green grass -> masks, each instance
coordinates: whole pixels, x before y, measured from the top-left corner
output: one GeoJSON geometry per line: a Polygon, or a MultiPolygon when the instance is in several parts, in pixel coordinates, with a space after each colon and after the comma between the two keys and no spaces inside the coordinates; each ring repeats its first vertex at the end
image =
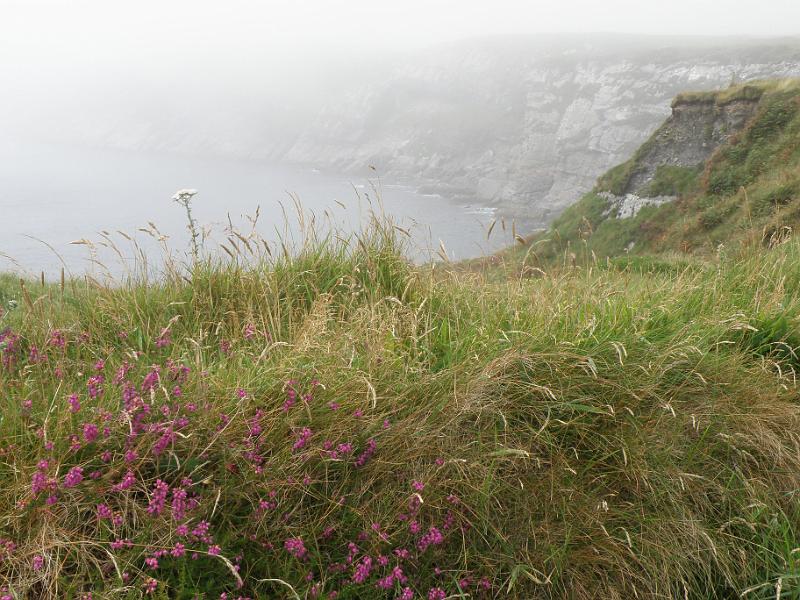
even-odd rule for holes
{"type": "Polygon", "coordinates": [[[0,323],[21,337],[0,370],[0,537],[17,545],[0,560],[0,585],[14,598],[75,598],[92,590],[95,598],[139,598],[151,577],[159,581],[155,597],[306,597],[313,588],[345,598],[394,598],[406,584],[420,598],[439,587],[451,597],[540,598],[732,598],[744,593],[750,598],[800,597],[797,556],[800,400],[794,376],[800,300],[800,243],[721,255],[716,263],[673,257],[628,257],[554,269],[534,277],[497,277],[498,270],[414,267],[405,261],[390,228],[382,227],[346,244],[333,238],[308,244],[296,255],[255,263],[208,261],[149,283],[134,280],[108,287],[85,281],[47,286],[0,277],[5,312],[0,323]],[[199,504],[176,522],[168,507],[158,516],[148,513],[156,479],[189,491],[199,504]],[[365,583],[354,582],[355,563],[381,555],[402,566],[410,581],[387,592],[375,585],[389,571],[376,565],[365,583]],[[208,543],[179,537],[177,525],[207,520],[221,555],[207,555],[208,543]],[[372,439],[376,453],[362,465],[326,454],[325,442],[352,443],[358,455],[372,439]],[[40,460],[58,482],[52,506],[30,488],[40,460]],[[420,552],[405,514],[427,531],[433,525],[445,533],[442,542],[420,552]],[[145,558],[182,540],[198,559],[162,557],[156,570],[144,566],[145,558]],[[127,360],[126,380],[142,395],[140,408],[124,411],[124,383],[113,384],[114,375],[127,360]],[[160,454],[152,450],[178,415],[188,420],[160,454]],[[97,399],[87,396],[87,379],[98,371],[107,378],[97,399]],[[308,553],[300,561],[283,548],[286,539],[301,538],[308,553]],[[86,479],[76,487],[63,487],[64,474],[82,465],[86,479]],[[96,441],[82,441],[84,422],[109,428],[96,441]],[[160,383],[149,392],[141,384],[154,365],[161,365],[160,383]],[[313,396],[283,411],[291,386],[313,396]],[[307,446],[292,450],[303,426],[314,432],[307,446]],[[96,515],[102,502],[120,518],[117,525],[96,515]],[[135,476],[131,489],[113,490],[129,469],[135,476]],[[73,415],[66,396],[78,393],[82,409],[73,415]],[[170,364],[189,367],[185,381],[170,373],[170,364]],[[56,329],[65,335],[65,347],[49,343],[56,329]],[[347,564],[349,542],[358,545],[354,564],[347,564]],[[409,549],[410,559],[396,560],[396,548],[409,549]],[[265,512],[257,509],[261,500],[277,503],[265,512]],[[115,539],[130,539],[131,546],[111,547],[115,539]],[[229,565],[238,564],[241,590],[229,565]],[[425,485],[416,501],[414,481],[425,485]],[[33,346],[47,358],[31,359],[33,346]],[[171,343],[158,348],[168,329],[171,343]]]}
{"type": "Polygon", "coordinates": [[[696,186],[699,173],[699,169],[695,168],[675,166],[671,165],[660,165],[657,169],[653,180],[648,187],[644,195],[649,196],[683,196],[693,191],[696,186]]]}

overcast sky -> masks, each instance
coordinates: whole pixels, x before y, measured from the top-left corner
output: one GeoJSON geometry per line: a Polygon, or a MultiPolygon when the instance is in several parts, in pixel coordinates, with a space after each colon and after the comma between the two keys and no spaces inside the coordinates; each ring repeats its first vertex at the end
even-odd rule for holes
{"type": "Polygon", "coordinates": [[[387,50],[400,51],[473,36],[510,33],[613,32],[656,34],[767,36],[800,34],[800,0],[655,0],[170,0],[0,0],[0,76],[17,83],[64,75],[66,70],[75,81],[84,73],[94,76],[111,66],[114,72],[157,78],[159,70],[167,72],[205,67],[212,74],[221,71],[232,78],[246,76],[257,63],[259,72],[269,71],[275,78],[310,64],[324,71],[325,61],[351,54],[379,54],[387,50]]]}
{"type": "Polygon", "coordinates": [[[796,0],[668,0],[298,0],[0,0],[0,45],[6,61],[23,52],[29,57],[46,57],[56,61],[94,55],[96,60],[127,58],[131,53],[142,58],[157,55],[168,49],[174,55],[218,52],[235,53],[256,48],[261,49],[305,51],[331,44],[363,49],[378,46],[401,48],[484,34],[551,32],[612,32],[715,35],[800,35],[800,2],[796,0]]]}
{"type": "Polygon", "coordinates": [[[200,119],[220,118],[220,112],[243,113],[250,109],[284,122],[287,110],[300,115],[305,104],[323,101],[339,87],[346,89],[367,75],[370,57],[378,69],[387,55],[469,37],[498,34],[613,32],[655,34],[763,36],[800,35],[800,0],[762,0],[758,2],[706,0],[311,0],[0,0],[0,132],[31,131],[31,125],[49,133],[65,129],[69,121],[83,133],[87,126],[138,120],[144,110],[148,123],[166,114],[195,115],[200,119]]]}

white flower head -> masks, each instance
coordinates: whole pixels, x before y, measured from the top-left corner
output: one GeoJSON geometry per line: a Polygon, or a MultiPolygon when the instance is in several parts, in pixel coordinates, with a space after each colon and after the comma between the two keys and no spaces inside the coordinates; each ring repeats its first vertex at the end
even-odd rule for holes
{"type": "Polygon", "coordinates": [[[194,195],[198,193],[198,190],[194,189],[180,189],[173,195],[172,199],[176,201],[187,200],[191,199],[194,195]]]}

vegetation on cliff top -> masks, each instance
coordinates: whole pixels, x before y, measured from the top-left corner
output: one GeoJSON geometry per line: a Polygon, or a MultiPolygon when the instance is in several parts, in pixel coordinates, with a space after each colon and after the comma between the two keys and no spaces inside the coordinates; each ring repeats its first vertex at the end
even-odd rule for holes
{"type": "MultiPolygon", "coordinates": [[[[0,595],[4,598],[291,598],[724,598],[771,598],[795,588],[800,572],[796,546],[800,521],[795,494],[800,485],[800,405],[795,378],[800,276],[800,244],[789,242],[766,252],[723,257],[719,264],[640,270],[607,265],[492,283],[473,273],[412,268],[403,258],[391,228],[378,225],[350,244],[334,238],[312,241],[295,256],[249,262],[201,260],[189,269],[173,268],[163,280],[132,280],[108,288],[90,280],[53,285],[0,278],[0,595]]],[[[257,248],[259,241],[245,235],[239,246],[257,248]]]]}

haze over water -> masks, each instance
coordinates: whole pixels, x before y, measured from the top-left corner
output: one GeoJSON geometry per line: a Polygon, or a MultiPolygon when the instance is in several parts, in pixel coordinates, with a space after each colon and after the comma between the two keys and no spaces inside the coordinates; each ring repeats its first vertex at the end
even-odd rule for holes
{"type": "MultiPolygon", "coordinates": [[[[12,258],[0,257],[0,266],[21,268],[33,274],[43,271],[52,276],[61,270],[61,259],[44,242],[52,246],[72,273],[95,272],[86,247],[70,243],[80,239],[100,240],[99,231],[122,231],[132,236],[156,258],[158,252],[153,238],[137,230],[151,222],[170,238],[169,247],[181,251],[189,247],[184,210],[170,199],[179,188],[198,188],[193,204],[198,224],[212,226],[219,241],[229,218],[240,230],[249,231],[248,216],[261,209],[257,232],[274,242],[288,221],[290,235],[297,238],[300,230],[293,196],[299,199],[304,210],[316,215],[318,226],[323,226],[328,217],[343,231],[354,231],[369,218],[370,210],[381,211],[411,232],[410,258],[419,261],[428,260],[438,251],[440,239],[450,258],[461,259],[481,255],[511,243],[510,232],[503,233],[499,225],[487,242],[486,231],[493,218],[491,210],[451,202],[442,197],[421,195],[406,187],[393,185],[376,177],[368,180],[251,160],[186,156],[139,151],[108,150],[55,144],[0,144],[0,252],[12,258]]],[[[107,251],[101,254],[112,272],[119,275],[124,269],[119,260],[107,251]]],[[[129,246],[122,236],[114,235],[121,248],[129,246]]],[[[219,252],[216,242],[211,243],[208,250],[219,252]]]]}

